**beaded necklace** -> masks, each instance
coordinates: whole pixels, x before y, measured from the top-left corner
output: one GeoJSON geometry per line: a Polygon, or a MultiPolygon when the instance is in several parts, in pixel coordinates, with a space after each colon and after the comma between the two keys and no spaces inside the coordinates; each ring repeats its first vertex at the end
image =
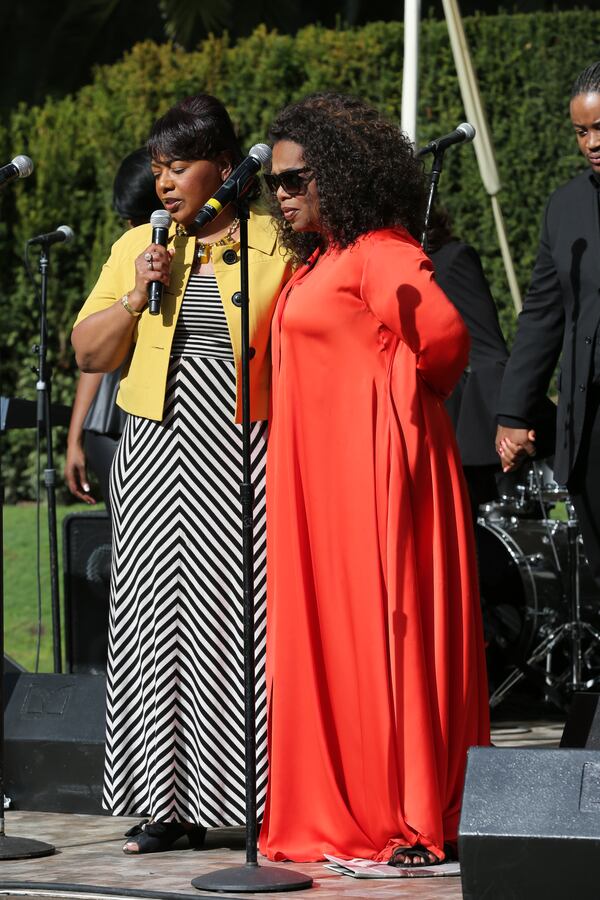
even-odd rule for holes
{"type": "Polygon", "coordinates": [[[237,242],[232,236],[239,226],[239,219],[235,218],[232,222],[226,234],[221,238],[212,242],[204,242],[196,237],[196,260],[199,265],[205,264],[210,261],[213,247],[231,245],[237,242]]]}

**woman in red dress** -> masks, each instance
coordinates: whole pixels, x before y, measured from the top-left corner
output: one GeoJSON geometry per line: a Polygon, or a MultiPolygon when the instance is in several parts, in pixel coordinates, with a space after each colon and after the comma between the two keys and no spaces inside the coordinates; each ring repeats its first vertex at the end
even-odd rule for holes
{"type": "Polygon", "coordinates": [[[423,865],[442,861],[456,841],[467,748],[489,742],[487,689],[470,511],[456,446],[444,402],[467,363],[469,337],[457,311],[433,280],[432,265],[415,238],[421,231],[425,191],[422,169],[401,131],[362,102],[337,95],[317,95],[285,109],[274,122],[272,174],[266,178],[280,206],[280,237],[299,267],[280,297],[272,325],[273,392],[267,472],[268,562],[267,686],[269,701],[269,789],[259,848],[269,859],[318,860],[325,854],[390,861],[393,865],[423,865]]]}

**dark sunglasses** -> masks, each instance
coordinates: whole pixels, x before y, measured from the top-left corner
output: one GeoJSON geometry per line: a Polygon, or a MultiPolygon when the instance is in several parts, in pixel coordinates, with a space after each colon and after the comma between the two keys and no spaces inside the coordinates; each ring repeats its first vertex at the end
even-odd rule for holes
{"type": "Polygon", "coordinates": [[[314,179],[315,175],[306,167],[285,171],[278,175],[272,174],[265,174],[264,179],[269,191],[275,194],[280,186],[290,196],[294,196],[305,193],[308,185],[314,179]]]}

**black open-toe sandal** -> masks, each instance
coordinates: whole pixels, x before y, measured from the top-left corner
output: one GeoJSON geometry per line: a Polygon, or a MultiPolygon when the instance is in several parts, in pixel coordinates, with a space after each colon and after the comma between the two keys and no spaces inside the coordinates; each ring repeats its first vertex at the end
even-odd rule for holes
{"type": "Polygon", "coordinates": [[[126,832],[124,836],[135,839],[126,843],[122,848],[124,853],[130,855],[169,851],[182,838],[187,838],[189,848],[201,849],[204,843],[206,832],[206,828],[202,826],[195,826],[189,827],[177,822],[154,822],[145,820],[126,832]],[[137,844],[138,850],[126,849],[129,843],[137,844]]]}
{"type": "Polygon", "coordinates": [[[420,844],[416,844],[409,847],[399,847],[395,848],[388,862],[388,865],[401,868],[408,868],[427,867],[439,864],[447,860],[440,860],[435,855],[420,844]],[[408,858],[408,861],[402,861],[402,857],[408,858]]]}

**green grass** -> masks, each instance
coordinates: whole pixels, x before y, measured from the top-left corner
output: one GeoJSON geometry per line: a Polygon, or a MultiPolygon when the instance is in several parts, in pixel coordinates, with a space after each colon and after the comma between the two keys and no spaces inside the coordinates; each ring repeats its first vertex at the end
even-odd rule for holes
{"type": "MultiPolygon", "coordinates": [[[[5,652],[28,670],[34,670],[36,654],[38,612],[36,546],[36,508],[34,503],[14,505],[6,505],[4,509],[4,582],[5,604],[5,652]]],[[[39,671],[53,671],[52,627],[48,539],[47,508],[44,502],[40,508],[40,564],[42,591],[42,633],[39,671]]],[[[57,520],[59,547],[59,587],[61,599],[61,622],[64,626],[62,552],[62,522],[65,516],[76,512],[89,511],[90,507],[80,504],[57,507],[57,520]]],[[[564,502],[555,506],[551,513],[551,518],[566,519],[564,502]]],[[[99,504],[91,509],[97,510],[105,508],[99,504]]],[[[62,643],[64,664],[64,633],[62,643]]]]}
{"type": "MultiPolygon", "coordinates": [[[[5,652],[29,671],[34,669],[36,655],[38,612],[37,565],[36,556],[36,507],[34,503],[4,506],[4,564],[5,652]]],[[[40,562],[42,605],[42,624],[39,671],[47,672],[53,671],[51,603],[47,508],[44,502],[40,508],[40,562]]],[[[83,503],[57,507],[57,517],[59,570],[59,588],[61,600],[61,623],[64,625],[62,553],[62,521],[66,515],[91,509],[83,503]]],[[[62,643],[64,665],[64,633],[62,643]]],[[[96,510],[104,508],[98,505],[92,508],[96,510]]]]}

